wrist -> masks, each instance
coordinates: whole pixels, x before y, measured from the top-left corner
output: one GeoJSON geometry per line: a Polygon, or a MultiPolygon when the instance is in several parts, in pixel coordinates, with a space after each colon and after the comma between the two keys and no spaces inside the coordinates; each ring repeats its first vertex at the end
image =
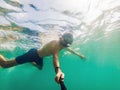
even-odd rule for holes
{"type": "Polygon", "coordinates": [[[60,67],[55,67],[55,71],[57,74],[60,70],[60,67]]]}

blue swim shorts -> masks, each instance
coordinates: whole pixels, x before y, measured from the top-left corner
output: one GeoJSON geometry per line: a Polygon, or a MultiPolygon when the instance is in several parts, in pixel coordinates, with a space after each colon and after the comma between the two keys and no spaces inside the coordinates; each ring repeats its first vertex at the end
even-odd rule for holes
{"type": "Polygon", "coordinates": [[[26,53],[17,57],[15,58],[17,59],[15,59],[18,64],[21,64],[29,62],[35,62],[36,64],[41,66],[42,68],[43,66],[43,58],[39,57],[37,50],[38,49],[31,49],[26,53]]]}

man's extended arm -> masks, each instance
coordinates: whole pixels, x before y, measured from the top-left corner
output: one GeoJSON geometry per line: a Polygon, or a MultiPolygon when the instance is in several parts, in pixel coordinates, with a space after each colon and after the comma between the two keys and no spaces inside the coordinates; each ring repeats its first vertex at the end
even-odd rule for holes
{"type": "Polygon", "coordinates": [[[70,52],[78,56],[82,59],[85,59],[85,56],[72,50],[70,47],[65,48],[70,52]]]}
{"type": "Polygon", "coordinates": [[[60,78],[64,79],[64,73],[61,71],[59,61],[58,53],[57,53],[53,55],[53,64],[55,69],[56,75],[55,79],[58,84],[59,82],[60,78]]]}

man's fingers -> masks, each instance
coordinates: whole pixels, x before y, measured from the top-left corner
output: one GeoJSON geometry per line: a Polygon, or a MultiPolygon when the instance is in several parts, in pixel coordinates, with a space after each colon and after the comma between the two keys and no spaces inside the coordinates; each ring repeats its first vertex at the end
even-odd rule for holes
{"type": "Polygon", "coordinates": [[[56,74],[55,80],[58,84],[59,83],[60,77],[57,75],[56,74]]]}
{"type": "Polygon", "coordinates": [[[59,73],[61,74],[57,74],[55,78],[55,81],[58,83],[60,83],[60,81],[64,81],[64,73],[59,73]]]}
{"type": "Polygon", "coordinates": [[[62,73],[60,77],[60,81],[64,81],[64,73],[62,73]]]}
{"type": "Polygon", "coordinates": [[[60,78],[64,79],[64,73],[62,73],[60,77],[60,78]]]}

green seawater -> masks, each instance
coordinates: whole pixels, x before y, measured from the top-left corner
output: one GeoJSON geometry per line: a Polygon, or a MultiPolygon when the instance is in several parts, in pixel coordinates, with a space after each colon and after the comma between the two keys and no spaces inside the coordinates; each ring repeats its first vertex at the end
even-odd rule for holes
{"type": "MultiPolygon", "coordinates": [[[[63,34],[65,31],[69,31],[73,32],[74,36],[74,41],[71,48],[77,52],[85,55],[87,60],[83,60],[77,56],[70,53],[65,50],[61,51],[59,56],[61,69],[65,74],[65,78],[64,80],[67,90],[120,90],[120,0],[0,0],[0,54],[6,57],[7,60],[10,60],[18,56],[23,54],[33,47],[37,48],[41,46],[41,41],[40,36],[46,41],[50,39],[48,36],[51,35],[54,39],[57,37],[54,37],[57,31],[63,34]]],[[[28,63],[4,69],[0,67],[0,90],[60,90],[60,85],[56,83],[54,79],[56,74],[55,73],[53,65],[52,56],[44,57],[44,63],[43,68],[41,71],[30,63],[28,63]]]]}
{"type": "MultiPolygon", "coordinates": [[[[93,41],[95,42],[90,41],[80,46],[77,48],[81,48],[79,52],[79,53],[83,53],[86,57],[86,61],[85,61],[74,55],[69,53],[65,55],[66,50],[62,50],[60,53],[60,62],[62,71],[65,73],[65,83],[68,89],[69,90],[119,90],[120,88],[119,83],[120,85],[120,60],[119,62],[120,56],[120,35],[119,37],[120,32],[112,32],[109,38],[104,38],[98,41],[93,41]]],[[[44,65],[42,70],[40,70],[35,67],[30,63],[28,63],[5,69],[0,68],[0,90],[27,90],[60,90],[59,84],[56,83],[54,79],[55,75],[55,74],[52,62],[52,57],[45,57],[44,60],[44,65]]],[[[17,48],[13,51],[0,51],[0,53],[9,59],[11,59],[26,52],[26,51],[20,48],[17,48]]]]}

